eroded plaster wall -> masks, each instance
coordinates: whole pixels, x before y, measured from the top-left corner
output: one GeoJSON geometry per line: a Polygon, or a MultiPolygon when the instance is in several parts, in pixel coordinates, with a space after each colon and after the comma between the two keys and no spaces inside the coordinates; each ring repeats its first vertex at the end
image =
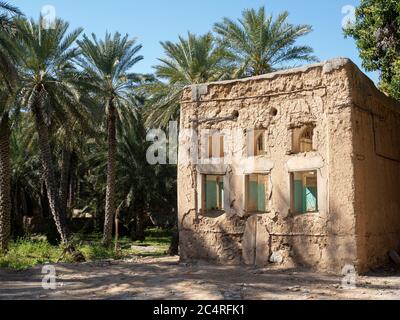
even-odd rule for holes
{"type": "Polygon", "coordinates": [[[189,137],[180,135],[180,161],[178,167],[178,200],[181,258],[185,260],[204,259],[226,264],[253,263],[264,266],[270,260],[288,267],[301,265],[324,271],[340,271],[344,265],[356,263],[354,200],[355,194],[353,156],[352,110],[349,83],[350,62],[344,58],[324,63],[243,80],[216,83],[198,88],[187,88],[183,96],[181,115],[181,134],[185,129],[212,130],[236,129],[243,132],[247,129],[265,129],[267,133],[266,146],[266,155],[248,159],[244,139],[230,136],[225,141],[226,155],[231,161],[224,165],[195,165],[181,160],[187,159],[189,152],[189,137]],[[290,214],[290,172],[317,170],[319,212],[296,215],[290,214]],[[251,173],[270,173],[269,213],[250,216],[244,211],[244,176],[251,173]],[[225,195],[225,214],[204,214],[201,210],[201,174],[225,173],[225,186],[229,185],[230,192],[225,195]],[[314,124],[314,152],[292,155],[292,129],[305,124],[314,124]],[[219,122],[201,121],[207,119],[228,118],[238,112],[238,118],[219,122]]]}
{"type": "Polygon", "coordinates": [[[356,200],[356,206],[358,261],[360,271],[366,271],[373,267],[378,267],[388,262],[388,250],[400,250],[400,112],[400,104],[380,93],[371,81],[358,70],[354,65],[351,74],[351,79],[354,115],[353,116],[355,164],[356,200]]]}

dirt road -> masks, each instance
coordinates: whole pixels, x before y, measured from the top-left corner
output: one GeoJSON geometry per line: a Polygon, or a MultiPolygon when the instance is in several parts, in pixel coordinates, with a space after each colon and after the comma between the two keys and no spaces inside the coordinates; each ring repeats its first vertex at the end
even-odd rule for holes
{"type": "Polygon", "coordinates": [[[41,266],[25,271],[19,272],[7,270],[0,270],[0,299],[119,299],[123,300],[148,299],[195,299],[228,300],[251,299],[294,299],[298,300],[319,299],[392,299],[400,300],[400,273],[384,274],[386,273],[372,274],[367,277],[357,277],[357,285],[355,289],[345,289],[341,287],[342,281],[341,277],[317,274],[312,272],[299,270],[258,269],[243,267],[228,267],[216,266],[202,263],[190,264],[178,264],[178,257],[165,257],[163,258],[134,258],[129,260],[79,264],[64,264],[56,265],[56,281],[54,290],[43,290],[42,285],[43,274],[41,266]]]}

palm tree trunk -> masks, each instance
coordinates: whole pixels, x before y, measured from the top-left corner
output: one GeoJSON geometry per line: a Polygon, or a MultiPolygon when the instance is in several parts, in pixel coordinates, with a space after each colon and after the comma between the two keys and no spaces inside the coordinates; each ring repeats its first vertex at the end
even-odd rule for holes
{"type": "Polygon", "coordinates": [[[7,250],[10,235],[11,223],[11,202],[10,159],[10,131],[9,116],[6,112],[0,120],[0,251],[4,251],[7,250]]]}
{"type": "Polygon", "coordinates": [[[143,210],[141,209],[140,208],[138,212],[137,210],[137,220],[136,233],[136,240],[141,242],[145,241],[145,237],[144,222],[144,218],[145,214],[143,210]]]}
{"type": "Polygon", "coordinates": [[[74,155],[71,155],[70,174],[69,184],[68,189],[68,195],[67,208],[69,215],[70,219],[72,216],[72,212],[75,207],[76,188],[76,184],[77,168],[76,159],[74,155]]]}
{"type": "Polygon", "coordinates": [[[61,213],[64,218],[63,219],[67,220],[67,212],[69,184],[70,177],[71,157],[71,153],[65,148],[63,148],[62,153],[61,175],[60,182],[60,189],[59,193],[60,201],[60,206],[61,213]]]}
{"type": "Polygon", "coordinates": [[[61,212],[58,190],[56,181],[54,165],[50,145],[48,128],[44,120],[41,107],[39,103],[33,103],[32,109],[35,119],[36,128],[38,133],[40,153],[43,170],[43,176],[46,186],[48,199],[51,212],[58,232],[61,238],[62,243],[67,244],[69,241],[69,235],[66,224],[66,221],[61,212]]]}
{"type": "Polygon", "coordinates": [[[103,241],[104,246],[110,246],[112,239],[112,235],[113,219],[116,209],[115,201],[116,169],[116,155],[117,151],[116,134],[116,112],[114,104],[112,98],[109,103],[108,114],[108,154],[107,177],[106,195],[105,216],[104,226],[103,241]]]}

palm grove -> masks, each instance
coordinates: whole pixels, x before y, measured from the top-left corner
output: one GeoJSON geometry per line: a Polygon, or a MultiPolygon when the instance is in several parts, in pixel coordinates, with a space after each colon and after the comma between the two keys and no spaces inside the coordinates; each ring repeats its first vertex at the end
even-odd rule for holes
{"type": "Polygon", "coordinates": [[[1,15],[0,58],[1,91],[0,116],[0,250],[6,252],[10,239],[26,236],[26,220],[40,219],[41,232],[65,246],[73,246],[73,237],[76,227],[70,218],[72,210],[77,209],[95,213],[95,228],[103,233],[103,246],[111,246],[115,214],[134,239],[142,239],[146,219],[155,224],[163,224],[167,219],[172,227],[176,222],[176,167],[168,165],[149,165],[146,160],[146,151],[150,144],[146,140],[146,129],[157,127],[166,128],[170,120],[179,120],[179,101],[183,88],[188,85],[212,81],[258,75],[297,64],[316,60],[310,47],[296,44],[297,40],[312,31],[310,25],[294,25],[289,23],[287,11],[275,17],[266,14],[265,9],[245,10],[238,22],[227,18],[215,24],[213,32],[202,35],[189,34],[175,42],[161,42],[165,55],[154,68],[154,74],[147,75],[135,73],[135,66],[144,58],[140,55],[141,45],[128,36],[106,34],[104,38],[85,34],[82,29],[70,30],[68,22],[60,20],[52,21],[50,26],[42,17],[36,21],[26,19],[19,9],[0,1],[1,15]]]}

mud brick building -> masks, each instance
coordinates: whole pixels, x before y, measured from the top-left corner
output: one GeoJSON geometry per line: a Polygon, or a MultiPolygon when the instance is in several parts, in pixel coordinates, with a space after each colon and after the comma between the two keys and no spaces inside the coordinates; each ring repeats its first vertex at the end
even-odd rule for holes
{"type": "Polygon", "coordinates": [[[243,264],[263,266],[273,263],[288,267],[303,266],[322,271],[340,272],[345,265],[354,265],[359,273],[386,263],[388,259],[388,250],[400,250],[400,105],[380,92],[369,78],[365,75],[348,59],[339,58],[322,63],[245,79],[204,84],[185,88],[182,100],[178,179],[178,200],[181,258],[186,261],[201,259],[223,264],[243,264]]]}

